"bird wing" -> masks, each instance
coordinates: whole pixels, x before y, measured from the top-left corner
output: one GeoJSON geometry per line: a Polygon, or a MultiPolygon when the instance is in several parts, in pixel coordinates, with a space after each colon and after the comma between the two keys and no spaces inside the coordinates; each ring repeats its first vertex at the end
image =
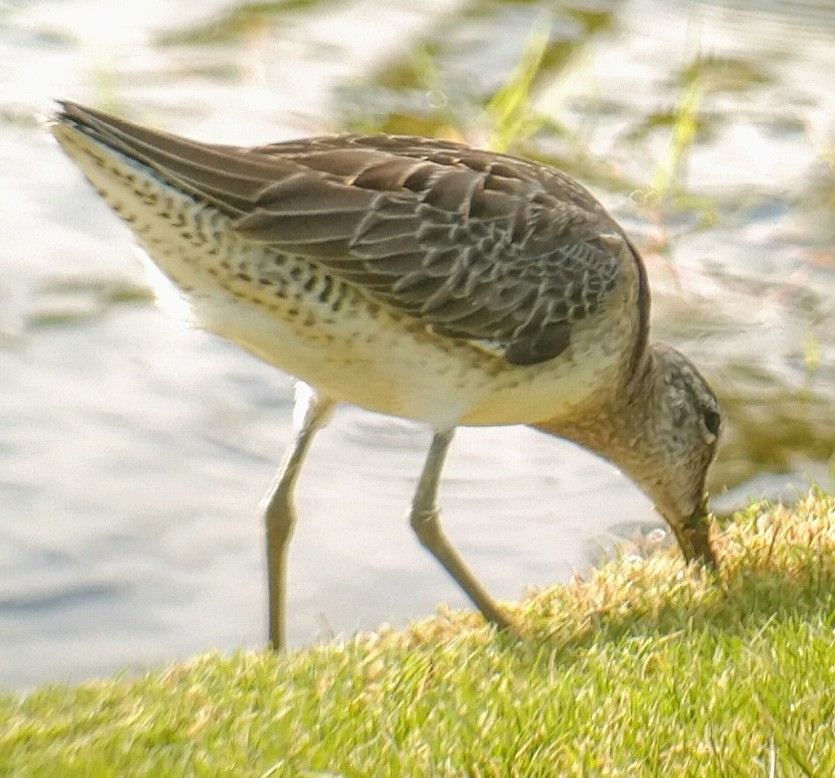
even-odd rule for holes
{"type": "Polygon", "coordinates": [[[522,160],[443,141],[399,136],[331,136],[245,149],[205,144],[158,132],[66,102],[63,116],[111,147],[154,169],[160,177],[229,213],[235,229],[250,240],[266,243],[282,253],[308,258],[361,289],[372,299],[424,322],[439,334],[493,344],[514,364],[535,364],[558,356],[569,344],[573,325],[598,311],[626,274],[635,275],[638,260],[619,228],[595,199],[574,180],[556,170],[522,160]]]}

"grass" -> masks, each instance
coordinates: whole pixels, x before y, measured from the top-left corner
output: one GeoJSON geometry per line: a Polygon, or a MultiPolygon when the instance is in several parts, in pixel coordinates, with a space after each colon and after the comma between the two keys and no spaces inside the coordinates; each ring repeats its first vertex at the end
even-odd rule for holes
{"type": "Polygon", "coordinates": [[[579,581],[534,594],[514,608],[528,635],[522,642],[498,635],[474,614],[443,612],[404,631],[386,630],[282,656],[243,652],[230,657],[210,654],[135,678],[105,679],[70,688],[49,686],[22,696],[0,698],[0,776],[588,776],[830,776],[835,774],[835,498],[814,491],[793,509],[758,505],[741,514],[716,539],[725,564],[717,579],[684,567],[673,549],[646,560],[621,557],[579,581]]]}

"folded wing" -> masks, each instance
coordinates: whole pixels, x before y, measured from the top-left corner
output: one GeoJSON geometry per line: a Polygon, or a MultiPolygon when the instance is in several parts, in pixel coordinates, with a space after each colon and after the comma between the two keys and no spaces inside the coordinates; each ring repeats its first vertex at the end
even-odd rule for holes
{"type": "Polygon", "coordinates": [[[521,160],[443,141],[393,136],[331,136],[251,148],[205,144],[154,131],[67,102],[63,118],[106,145],[154,170],[159,177],[226,212],[242,236],[271,245],[279,252],[308,258],[363,290],[370,298],[424,322],[439,334],[485,343],[502,350],[506,359],[513,364],[535,364],[558,356],[570,343],[572,327],[604,306],[625,274],[635,275],[637,259],[617,226],[587,191],[558,171],[521,160]]]}

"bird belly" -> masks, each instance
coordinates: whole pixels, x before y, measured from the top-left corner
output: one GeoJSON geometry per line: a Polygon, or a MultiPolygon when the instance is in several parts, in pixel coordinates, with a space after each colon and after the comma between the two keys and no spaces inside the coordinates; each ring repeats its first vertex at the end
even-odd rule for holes
{"type": "Polygon", "coordinates": [[[333,398],[378,412],[426,422],[439,429],[460,425],[495,425],[528,423],[573,413],[587,405],[593,393],[612,384],[608,377],[617,355],[598,347],[596,355],[577,347],[542,365],[520,367],[508,364],[498,353],[469,342],[437,335],[419,322],[367,299],[360,291],[331,279],[330,283],[342,288],[343,302],[338,311],[315,293],[323,284],[317,282],[313,294],[289,291],[290,301],[272,302],[269,294],[248,284],[230,283],[233,294],[212,291],[192,297],[193,314],[200,325],[240,345],[253,354],[312,385],[333,398]]]}
{"type": "Polygon", "coordinates": [[[578,330],[572,345],[559,357],[539,365],[519,366],[509,364],[498,351],[472,342],[436,334],[422,322],[373,300],[365,290],[338,279],[307,259],[275,255],[269,248],[236,238],[233,270],[206,275],[205,261],[199,278],[192,272],[184,283],[197,324],[234,342],[264,360],[301,379],[335,399],[382,413],[428,422],[438,430],[458,425],[493,425],[529,423],[562,415],[571,416],[588,403],[595,392],[611,387],[624,353],[617,338],[602,337],[594,326],[578,330]]]}

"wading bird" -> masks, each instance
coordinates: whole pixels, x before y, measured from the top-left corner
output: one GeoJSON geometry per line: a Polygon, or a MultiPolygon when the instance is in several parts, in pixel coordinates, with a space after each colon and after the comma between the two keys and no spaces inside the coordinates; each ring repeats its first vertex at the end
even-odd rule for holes
{"type": "Polygon", "coordinates": [[[649,341],[650,293],[641,257],[620,227],[584,188],[564,173],[543,165],[442,140],[384,135],[336,135],[248,148],[202,143],[153,130],[65,101],[51,126],[54,137],[133,233],[142,248],[188,303],[195,322],[298,378],[310,390],[297,392],[295,434],[267,502],[266,515],[271,645],[285,645],[286,551],[295,522],[292,491],[311,441],[339,401],[428,424],[435,433],[411,505],[410,522],[418,537],[490,621],[507,630],[515,627],[448,541],[441,527],[436,497],[444,460],[457,426],[525,424],[579,444],[616,464],[643,489],[669,524],[686,559],[714,565],[704,484],[721,429],[717,398],[694,366],[679,351],[649,341]]]}

